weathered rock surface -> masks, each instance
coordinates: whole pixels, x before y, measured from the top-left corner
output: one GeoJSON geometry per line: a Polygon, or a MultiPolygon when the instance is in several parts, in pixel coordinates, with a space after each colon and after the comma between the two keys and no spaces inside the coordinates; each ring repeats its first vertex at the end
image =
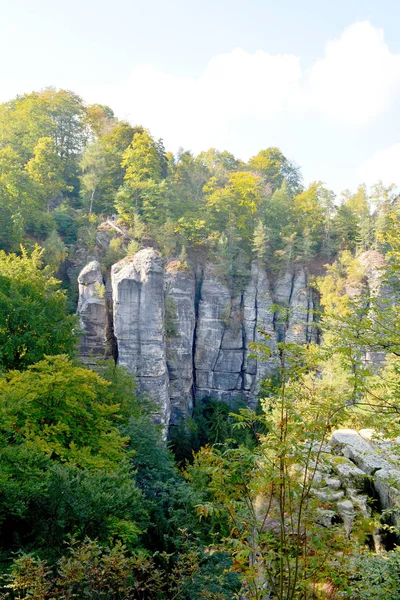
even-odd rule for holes
{"type": "Polygon", "coordinates": [[[78,277],[79,293],[77,312],[80,318],[80,323],[82,330],[82,334],[80,340],[80,353],[85,362],[89,364],[94,364],[96,359],[109,357],[111,354],[111,347],[112,327],[110,322],[103,278],[100,265],[97,261],[91,261],[83,268],[78,277]]]}
{"type": "Polygon", "coordinates": [[[245,352],[244,361],[244,389],[247,393],[248,403],[254,404],[262,380],[268,375],[273,373],[277,366],[274,360],[267,354],[263,356],[250,347],[250,343],[265,343],[271,353],[276,348],[277,336],[275,329],[275,315],[273,309],[274,302],[271,292],[271,285],[267,274],[254,262],[251,269],[251,277],[243,295],[245,352]]]}
{"type": "Polygon", "coordinates": [[[82,339],[81,355],[110,353],[111,342],[114,341],[119,364],[126,366],[138,379],[141,389],[159,401],[161,420],[176,424],[180,418],[191,413],[195,400],[210,397],[232,403],[239,400],[255,407],[261,381],[276,370],[277,362],[267,352],[262,356],[250,346],[255,342],[265,342],[272,353],[283,338],[305,344],[311,339],[310,329],[313,300],[308,284],[305,270],[301,268],[283,273],[272,280],[258,264],[252,263],[248,282],[243,291],[235,296],[219,278],[213,265],[209,263],[195,273],[176,262],[171,262],[165,268],[154,249],[147,248],[113,266],[104,286],[99,264],[95,262],[89,263],[80,276],[80,297],[78,309],[85,333],[82,339]],[[275,308],[276,303],[288,308],[288,315],[281,319],[275,308]]]}
{"type": "Polygon", "coordinates": [[[330,441],[331,445],[337,453],[341,454],[356,464],[362,471],[368,475],[373,475],[380,469],[390,469],[390,464],[374,450],[371,444],[361,437],[357,431],[349,429],[342,429],[334,432],[330,441]]]}
{"type": "Polygon", "coordinates": [[[398,463],[397,456],[391,452],[385,452],[386,443],[382,449],[382,444],[378,443],[374,444],[372,434],[369,441],[363,438],[357,431],[349,429],[337,430],[333,435],[330,442],[334,451],[350,459],[363,472],[368,475],[372,486],[378,496],[380,508],[385,510],[388,509],[392,510],[391,520],[397,527],[400,523],[400,471],[398,467],[398,463]]]}
{"type": "Polygon", "coordinates": [[[175,263],[168,263],[165,272],[167,326],[166,355],[169,378],[169,387],[171,410],[170,424],[176,424],[183,417],[191,413],[193,406],[194,381],[193,376],[193,356],[194,332],[196,323],[195,304],[196,283],[194,273],[188,269],[183,269],[175,263]]]}
{"type": "Polygon", "coordinates": [[[243,343],[239,301],[233,301],[229,290],[216,276],[213,265],[206,265],[203,276],[198,304],[198,315],[195,344],[196,394],[197,399],[211,396],[217,399],[228,401],[240,396],[242,385],[241,371],[243,356],[243,343]]]}
{"type": "Polygon", "coordinates": [[[170,414],[169,381],[167,368],[165,334],[164,274],[161,259],[154,250],[149,248],[140,251],[132,258],[126,258],[114,265],[111,272],[113,301],[114,333],[118,349],[118,363],[124,366],[137,377],[140,391],[145,393],[157,403],[159,421],[168,425],[170,414]]]}

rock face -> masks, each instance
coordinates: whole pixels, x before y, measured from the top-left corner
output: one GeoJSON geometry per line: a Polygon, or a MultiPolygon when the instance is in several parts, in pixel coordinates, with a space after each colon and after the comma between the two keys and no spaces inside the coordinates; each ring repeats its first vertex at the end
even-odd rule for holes
{"type": "Polygon", "coordinates": [[[166,317],[166,354],[169,379],[169,388],[171,411],[170,424],[177,424],[181,418],[192,412],[193,406],[194,385],[193,372],[193,357],[194,335],[196,322],[195,305],[196,282],[193,272],[188,269],[181,270],[178,263],[169,263],[165,269],[166,317]]]}
{"type": "Polygon", "coordinates": [[[195,271],[177,261],[164,266],[158,254],[152,248],[147,248],[113,266],[104,286],[99,264],[95,262],[89,263],[79,276],[80,294],[78,309],[85,333],[82,339],[81,351],[83,356],[109,353],[110,339],[113,340],[118,363],[127,367],[137,378],[141,389],[158,402],[160,422],[176,424],[182,417],[191,413],[194,403],[209,396],[232,404],[240,400],[251,406],[255,406],[261,381],[276,369],[276,358],[256,353],[251,344],[264,341],[273,352],[277,343],[285,338],[290,341],[305,343],[313,339],[312,322],[313,295],[309,287],[305,270],[301,268],[283,273],[272,280],[258,264],[252,263],[247,284],[241,293],[234,295],[217,275],[213,264],[207,264],[195,271]],[[286,308],[279,313],[275,307],[276,303],[286,308]]]}
{"type": "Polygon", "coordinates": [[[335,432],[332,436],[330,443],[334,451],[349,459],[355,466],[352,473],[348,473],[354,480],[355,468],[368,476],[379,500],[380,508],[391,510],[391,521],[396,526],[400,526],[400,471],[398,467],[398,461],[399,451],[398,444],[392,442],[391,447],[386,443],[371,439],[367,441],[357,431],[349,429],[343,429],[335,432]],[[397,455],[395,451],[397,447],[397,455]]]}
{"type": "Polygon", "coordinates": [[[196,400],[211,396],[221,400],[232,400],[241,392],[241,372],[243,356],[243,345],[238,303],[232,302],[230,293],[226,286],[217,279],[212,265],[207,265],[204,271],[198,304],[198,315],[195,344],[196,344],[194,361],[196,373],[196,400]]]}
{"type": "Polygon", "coordinates": [[[112,336],[112,329],[110,321],[104,283],[100,265],[97,261],[92,261],[83,268],[78,277],[79,291],[79,300],[77,310],[80,320],[82,330],[82,334],[80,340],[80,353],[85,362],[92,365],[97,359],[111,356],[112,346],[111,342],[112,336]]]}
{"type": "Polygon", "coordinates": [[[255,352],[249,344],[260,342],[266,343],[272,352],[275,348],[278,334],[275,328],[276,324],[273,308],[274,301],[271,292],[271,285],[267,275],[257,264],[252,263],[251,277],[243,296],[244,357],[244,389],[248,403],[254,406],[262,379],[275,370],[276,364],[268,355],[255,357],[255,352]]]}
{"type": "Polygon", "coordinates": [[[153,249],[144,249],[131,258],[124,259],[113,266],[111,271],[113,306],[114,333],[118,350],[118,363],[126,367],[138,380],[140,391],[146,394],[157,403],[159,421],[167,425],[170,415],[169,384],[166,356],[165,330],[164,275],[161,260],[153,249]]]}

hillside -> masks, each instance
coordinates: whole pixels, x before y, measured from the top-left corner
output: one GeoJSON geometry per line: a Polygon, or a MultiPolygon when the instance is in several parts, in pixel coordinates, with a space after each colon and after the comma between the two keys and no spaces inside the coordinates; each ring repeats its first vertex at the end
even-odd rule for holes
{"type": "Polygon", "coordinates": [[[143,126],[118,120],[108,106],[87,104],[73,92],[51,88],[14,98],[0,106],[0,597],[5,599],[104,598],[114,600],[351,599],[400,597],[398,552],[400,497],[399,442],[400,337],[399,333],[400,207],[394,186],[345,190],[339,199],[319,181],[304,186],[300,168],[276,147],[267,147],[244,163],[225,150],[172,153],[143,126]]]}

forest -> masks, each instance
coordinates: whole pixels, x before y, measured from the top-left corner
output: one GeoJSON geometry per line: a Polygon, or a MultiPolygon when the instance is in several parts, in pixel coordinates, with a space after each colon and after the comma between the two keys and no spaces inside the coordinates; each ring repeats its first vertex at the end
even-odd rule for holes
{"type": "MultiPolygon", "coordinates": [[[[174,155],[143,126],[118,120],[109,106],[87,104],[74,92],[50,88],[20,96],[0,105],[0,598],[6,600],[32,599],[189,600],[400,599],[400,470],[395,469],[400,457],[400,204],[395,185],[346,190],[338,197],[319,180],[305,187],[299,166],[275,147],[267,147],[244,163],[225,150],[208,149],[196,155],[183,149],[174,155]],[[155,420],[153,401],[140,391],[134,376],[110,357],[88,365],[79,355],[80,324],[77,315],[77,274],[96,255],[105,274],[115,262],[150,247],[181,271],[211,262],[217,276],[235,298],[248,283],[252,263],[256,264],[274,279],[289,268],[305,268],[318,302],[312,315],[315,334],[306,345],[282,336],[271,351],[268,332],[262,330],[251,350],[260,361],[274,354],[277,370],[263,379],[255,408],[239,402],[233,405],[212,397],[196,402],[193,410],[167,433],[155,420]],[[379,464],[364,468],[367,458],[328,450],[337,431],[370,431],[379,464]],[[373,475],[385,468],[387,473],[378,485],[373,475]]],[[[290,307],[272,307],[285,332],[290,307]]]]}

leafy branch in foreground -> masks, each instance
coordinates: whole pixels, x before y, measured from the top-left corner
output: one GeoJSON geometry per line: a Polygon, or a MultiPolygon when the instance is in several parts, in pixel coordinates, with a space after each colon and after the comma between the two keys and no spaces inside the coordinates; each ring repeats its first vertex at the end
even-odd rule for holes
{"type": "MultiPolygon", "coordinates": [[[[340,392],[329,377],[321,377],[324,354],[318,347],[304,348],[284,341],[277,348],[281,372],[280,384],[263,404],[263,414],[257,415],[248,410],[242,411],[239,420],[241,427],[253,425],[255,420],[261,421],[268,433],[259,434],[259,444],[255,451],[242,447],[234,448],[218,445],[201,449],[197,454],[193,465],[188,468],[188,476],[193,486],[204,490],[204,501],[196,507],[200,518],[209,520],[211,528],[223,524],[222,540],[215,548],[229,552],[233,559],[234,570],[241,574],[245,598],[258,599],[270,597],[280,599],[311,598],[318,586],[332,581],[337,565],[344,557],[347,540],[339,526],[333,531],[322,528],[315,516],[324,504],[312,493],[316,474],[323,464],[323,451],[327,436],[343,417],[351,398],[351,386],[344,386],[340,392]]],[[[264,343],[254,345],[255,350],[263,351],[264,343]]]]}

